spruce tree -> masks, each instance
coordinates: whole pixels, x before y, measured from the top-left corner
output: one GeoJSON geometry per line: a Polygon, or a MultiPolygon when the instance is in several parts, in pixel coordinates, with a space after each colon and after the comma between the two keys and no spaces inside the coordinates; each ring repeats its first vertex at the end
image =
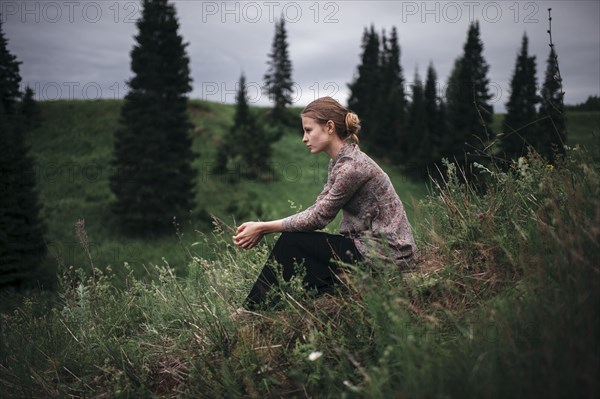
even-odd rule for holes
{"type": "Polygon", "coordinates": [[[424,106],[425,110],[429,145],[429,149],[424,155],[427,159],[428,168],[432,169],[434,163],[440,160],[443,149],[444,140],[447,133],[445,117],[443,113],[444,105],[438,90],[437,74],[432,62],[428,67],[423,96],[424,98],[424,106]]]}
{"type": "Polygon", "coordinates": [[[110,186],[116,197],[113,210],[125,232],[136,235],[157,236],[167,231],[174,217],[180,212],[186,212],[193,208],[195,170],[190,166],[194,158],[189,131],[191,127],[187,112],[187,94],[191,89],[189,61],[182,38],[178,33],[179,26],[174,6],[166,0],[144,0],[141,18],[137,22],[138,33],[135,37],[136,43],[131,52],[131,66],[134,76],[129,82],[130,91],[126,95],[121,111],[121,126],[115,133],[114,172],[110,180],[110,186]]]}
{"type": "Polygon", "coordinates": [[[25,128],[28,132],[38,127],[41,125],[41,112],[37,103],[34,98],[34,91],[28,85],[25,90],[21,104],[21,114],[23,118],[25,128]]]}
{"type": "Polygon", "coordinates": [[[564,146],[567,140],[566,125],[564,107],[561,77],[558,70],[557,55],[553,45],[551,45],[546,68],[544,82],[541,91],[541,102],[539,110],[539,125],[537,136],[532,144],[540,154],[552,162],[555,160],[555,153],[559,154],[564,153],[564,146]]]}
{"type": "Polygon", "coordinates": [[[515,68],[510,84],[511,90],[510,96],[506,106],[507,113],[504,122],[505,135],[500,139],[500,147],[506,158],[507,159],[515,159],[527,153],[527,147],[535,144],[536,128],[535,122],[537,117],[536,106],[539,100],[537,94],[536,61],[534,56],[529,56],[528,51],[528,37],[524,34],[520,51],[517,57],[515,68]]]}
{"type": "Polygon", "coordinates": [[[2,19],[0,19],[0,85],[1,107],[4,112],[4,117],[7,118],[16,113],[16,108],[21,97],[20,89],[19,87],[21,80],[19,69],[19,65],[21,64],[13,54],[11,54],[8,48],[8,42],[4,35],[2,27],[2,19]]]}
{"type": "Polygon", "coordinates": [[[459,115],[455,115],[454,111],[458,112],[461,108],[461,90],[459,82],[462,66],[462,57],[455,59],[453,67],[449,75],[445,89],[446,119],[446,125],[448,128],[448,133],[442,139],[441,145],[442,151],[441,157],[452,159],[457,156],[461,157],[464,150],[464,138],[459,136],[453,129],[456,123],[453,118],[458,119],[459,115]]]}
{"type": "Polygon", "coordinates": [[[239,171],[245,177],[253,179],[271,175],[268,164],[271,156],[271,138],[264,134],[266,130],[258,126],[258,121],[248,105],[245,77],[243,73],[240,78],[236,98],[236,105],[234,123],[218,148],[215,171],[223,173],[227,170],[239,171]]]}
{"type": "Polygon", "coordinates": [[[19,71],[19,62],[8,49],[8,44],[3,32],[0,17],[0,147],[3,153],[0,159],[0,286],[23,284],[35,277],[46,253],[46,248],[44,240],[45,226],[39,215],[40,211],[35,185],[35,175],[32,161],[29,156],[25,138],[26,128],[19,110],[19,105],[22,95],[19,90],[21,79],[19,71]]]}
{"type": "Polygon", "coordinates": [[[285,20],[282,18],[275,23],[275,33],[271,51],[268,55],[268,69],[264,77],[265,90],[272,100],[274,104],[272,115],[273,121],[287,125],[291,123],[291,116],[287,111],[287,107],[292,104],[293,81],[292,80],[292,65],[289,56],[287,37],[285,26],[285,20]]]}
{"type": "Polygon", "coordinates": [[[427,116],[423,84],[417,70],[415,72],[414,80],[412,86],[412,101],[410,102],[408,114],[407,139],[408,150],[406,156],[406,164],[405,169],[409,175],[417,178],[421,178],[426,176],[428,162],[431,149],[431,136],[429,131],[428,120],[429,116],[427,116]]]}
{"type": "Polygon", "coordinates": [[[362,48],[361,61],[357,69],[357,73],[352,82],[348,85],[350,92],[348,103],[349,109],[358,114],[362,125],[362,134],[365,138],[365,142],[376,142],[376,132],[371,129],[372,125],[376,124],[377,116],[374,105],[378,102],[380,87],[380,39],[372,24],[369,30],[365,28],[363,34],[361,48],[362,48]]]}
{"type": "Polygon", "coordinates": [[[446,156],[451,158],[464,159],[466,152],[470,152],[474,149],[481,149],[492,137],[491,123],[493,118],[493,108],[489,102],[492,97],[488,91],[489,81],[487,74],[489,67],[483,56],[483,44],[480,38],[479,24],[477,21],[469,25],[467,39],[463,48],[463,55],[455,64],[455,68],[452,72],[449,80],[447,92],[447,110],[449,138],[446,148],[446,156]]]}
{"type": "Polygon", "coordinates": [[[406,97],[404,88],[405,82],[400,61],[400,48],[396,28],[393,26],[390,38],[386,37],[385,33],[382,34],[382,48],[380,56],[379,91],[375,96],[375,101],[368,112],[372,119],[371,128],[373,132],[372,146],[376,154],[392,156],[400,160],[404,164],[409,151],[406,145],[407,141],[406,133],[406,97]]]}

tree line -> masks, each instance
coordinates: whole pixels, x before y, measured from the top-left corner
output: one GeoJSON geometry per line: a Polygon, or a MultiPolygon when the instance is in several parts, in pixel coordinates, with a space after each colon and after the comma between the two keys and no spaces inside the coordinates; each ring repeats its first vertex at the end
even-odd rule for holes
{"type": "MultiPolygon", "coordinates": [[[[400,60],[401,51],[397,29],[379,34],[373,25],[363,32],[360,60],[356,74],[349,86],[348,107],[361,117],[364,131],[362,144],[374,155],[399,166],[410,176],[424,178],[443,158],[472,161],[476,159],[500,160],[506,164],[533,148],[551,160],[566,141],[562,87],[555,49],[551,46],[544,83],[538,95],[537,89],[535,57],[528,54],[528,41],[525,35],[516,61],[503,132],[492,132],[493,111],[487,74],[489,67],[484,58],[479,23],[474,21],[469,27],[462,55],[456,60],[443,96],[438,89],[438,79],[433,63],[429,64],[424,81],[416,70],[408,91],[400,60]]],[[[154,238],[170,231],[173,216],[186,214],[195,207],[196,173],[191,164],[197,156],[192,149],[187,95],[191,90],[190,64],[174,7],[168,0],[143,0],[141,17],[137,22],[138,31],[130,56],[133,75],[120,112],[120,126],[114,134],[113,173],[110,177],[110,187],[115,197],[110,208],[124,234],[154,238]]],[[[9,51],[0,25],[0,125],[3,153],[0,195],[0,285],[17,284],[31,275],[45,252],[44,238],[45,226],[40,217],[32,163],[25,144],[25,135],[40,121],[31,89],[20,92],[19,62],[9,51]]],[[[275,34],[268,58],[264,89],[274,104],[266,116],[259,116],[248,104],[244,73],[240,77],[233,125],[217,147],[215,171],[224,171],[233,164],[241,164],[247,178],[259,179],[271,156],[271,146],[289,126],[297,124],[297,117],[290,114],[293,80],[284,18],[275,23],[275,34]]]]}
{"type": "Polygon", "coordinates": [[[406,85],[400,61],[400,51],[396,29],[392,29],[391,34],[378,34],[373,26],[364,30],[360,63],[353,81],[349,85],[350,92],[349,107],[362,116],[365,144],[371,152],[400,166],[408,175],[419,178],[435,173],[441,160],[445,158],[467,167],[472,162],[494,162],[506,167],[513,161],[533,149],[551,161],[563,150],[566,139],[562,84],[559,77],[556,50],[551,45],[544,82],[539,93],[536,75],[536,57],[528,54],[528,35],[524,34],[510,84],[510,93],[506,106],[506,113],[501,132],[494,132],[492,125],[494,113],[488,75],[489,67],[484,57],[479,23],[475,20],[469,27],[461,56],[456,59],[443,93],[438,90],[439,86],[433,62],[429,63],[424,83],[417,69],[410,85],[406,85]]]}

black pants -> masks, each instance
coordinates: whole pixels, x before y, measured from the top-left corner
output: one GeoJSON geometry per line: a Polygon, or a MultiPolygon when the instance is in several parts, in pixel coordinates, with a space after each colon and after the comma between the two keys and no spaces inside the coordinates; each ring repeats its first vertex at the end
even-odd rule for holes
{"type": "Polygon", "coordinates": [[[306,289],[316,289],[319,294],[333,291],[334,284],[338,281],[336,273],[339,267],[334,261],[341,261],[345,263],[352,263],[363,259],[350,238],[340,235],[334,235],[321,232],[309,232],[287,233],[283,232],[278,239],[260,275],[251,290],[245,302],[245,308],[254,309],[265,301],[267,292],[278,282],[274,261],[282,266],[283,277],[284,281],[289,281],[295,274],[295,267],[299,265],[303,266],[306,272],[303,282],[306,289]]]}

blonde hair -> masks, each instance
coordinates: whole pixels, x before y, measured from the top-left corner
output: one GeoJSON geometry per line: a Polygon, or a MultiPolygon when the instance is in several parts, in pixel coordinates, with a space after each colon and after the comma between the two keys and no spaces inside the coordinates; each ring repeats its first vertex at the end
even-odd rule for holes
{"type": "Polygon", "coordinates": [[[361,128],[360,121],[357,115],[344,107],[337,101],[330,97],[323,97],[309,103],[302,112],[301,115],[315,119],[319,124],[323,125],[330,121],[334,123],[336,134],[343,140],[349,140],[357,144],[359,143],[358,134],[361,128]]]}

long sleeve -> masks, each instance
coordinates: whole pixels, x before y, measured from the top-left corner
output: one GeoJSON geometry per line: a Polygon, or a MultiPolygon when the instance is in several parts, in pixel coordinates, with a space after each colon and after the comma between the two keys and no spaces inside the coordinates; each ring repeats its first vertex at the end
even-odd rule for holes
{"type": "Polygon", "coordinates": [[[343,158],[337,160],[334,167],[329,171],[328,182],[314,204],[310,207],[299,213],[283,219],[283,226],[285,231],[312,231],[320,229],[330,223],[349,200],[364,183],[367,176],[365,176],[364,169],[357,168],[352,158],[343,158]]]}
{"type": "Polygon", "coordinates": [[[403,205],[386,173],[354,144],[346,144],[340,151],[337,158],[329,163],[327,182],[313,205],[303,211],[282,220],[283,230],[289,232],[312,231],[321,229],[331,222],[342,209],[343,215],[339,229],[341,234],[351,236],[361,254],[367,259],[385,259],[402,266],[415,255],[416,247],[410,226],[403,205]]]}

